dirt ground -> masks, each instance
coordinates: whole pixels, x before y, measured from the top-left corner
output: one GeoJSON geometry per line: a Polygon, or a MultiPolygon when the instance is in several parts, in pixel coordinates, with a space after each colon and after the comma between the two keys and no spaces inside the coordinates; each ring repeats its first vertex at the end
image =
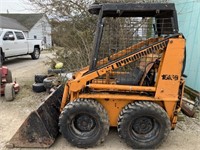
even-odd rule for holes
{"type": "MultiPolygon", "coordinates": [[[[48,94],[46,93],[37,93],[32,92],[32,85],[34,81],[34,75],[37,74],[46,73],[48,66],[45,66],[43,62],[47,60],[47,56],[51,56],[51,54],[44,51],[39,60],[31,60],[30,56],[26,56],[10,59],[4,64],[9,67],[12,71],[13,76],[21,86],[20,92],[17,95],[15,100],[11,102],[5,102],[4,97],[0,97],[0,150],[8,150],[5,146],[8,141],[12,137],[19,127],[23,122],[30,112],[36,109],[48,94]]],[[[162,145],[161,145],[159,149],[174,150],[196,150],[200,149],[200,115],[197,114],[197,118],[189,118],[184,115],[184,121],[179,121],[175,130],[171,131],[169,136],[166,142],[162,145]]],[[[112,128],[105,142],[98,146],[92,149],[101,150],[116,149],[120,150],[131,149],[118,137],[116,129],[112,128]]],[[[64,149],[77,150],[78,148],[72,146],[61,136],[59,136],[54,145],[49,150],[60,150],[64,149]]],[[[31,149],[24,148],[24,150],[29,150],[31,149]]],[[[15,148],[14,150],[20,150],[15,148]]]]}

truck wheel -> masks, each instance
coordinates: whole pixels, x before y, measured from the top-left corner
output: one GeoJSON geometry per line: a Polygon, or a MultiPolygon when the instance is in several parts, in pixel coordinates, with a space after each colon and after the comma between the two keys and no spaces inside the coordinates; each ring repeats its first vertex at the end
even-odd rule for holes
{"type": "Polygon", "coordinates": [[[7,70],[6,81],[8,83],[12,83],[13,82],[12,75],[11,71],[9,69],[7,70]]]}
{"type": "Polygon", "coordinates": [[[37,93],[43,92],[46,91],[46,90],[43,83],[34,83],[32,86],[32,90],[37,93]]]}
{"type": "Polygon", "coordinates": [[[13,83],[8,83],[5,85],[5,89],[4,93],[6,101],[10,101],[14,100],[15,96],[14,86],[13,83]]]}
{"type": "Polygon", "coordinates": [[[35,75],[35,83],[43,83],[43,81],[46,77],[47,79],[47,75],[46,75],[39,74],[35,75]]]}
{"type": "Polygon", "coordinates": [[[135,149],[152,149],[157,147],[165,141],[170,131],[171,127],[170,121],[167,114],[163,108],[157,104],[152,102],[150,102],[138,101],[127,105],[121,112],[119,116],[118,123],[118,132],[120,137],[130,146],[135,149]]]}
{"type": "Polygon", "coordinates": [[[35,59],[33,60],[38,59],[39,59],[40,55],[40,51],[39,48],[34,48],[34,50],[32,54],[31,55],[32,59],[35,59]]]}
{"type": "Polygon", "coordinates": [[[0,51],[1,55],[0,53],[0,67],[2,67],[4,60],[5,60],[3,55],[0,51]]]}
{"type": "Polygon", "coordinates": [[[107,113],[103,106],[101,104],[94,100],[86,99],[78,99],[78,100],[68,103],[61,114],[59,120],[60,131],[62,134],[67,140],[71,144],[81,148],[85,148],[92,147],[101,143],[106,139],[104,138],[108,135],[109,129],[109,121],[107,113]]]}

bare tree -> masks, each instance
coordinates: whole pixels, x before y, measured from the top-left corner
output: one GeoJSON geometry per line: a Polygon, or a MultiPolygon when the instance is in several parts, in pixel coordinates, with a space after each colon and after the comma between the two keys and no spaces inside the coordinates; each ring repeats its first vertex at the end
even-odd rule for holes
{"type": "Polygon", "coordinates": [[[93,37],[95,26],[95,17],[91,16],[87,11],[88,7],[93,1],[83,0],[29,0],[37,9],[47,14],[51,18],[53,43],[58,46],[63,48],[58,48],[57,53],[56,59],[64,63],[65,68],[69,70],[75,70],[82,67],[86,66],[89,62],[90,54],[92,46],[93,37]]]}
{"type": "Polygon", "coordinates": [[[57,52],[57,57],[56,55],[57,60],[63,62],[65,67],[69,70],[76,70],[85,66],[90,62],[90,54],[92,49],[92,45],[95,28],[96,22],[96,17],[90,15],[87,10],[89,5],[94,2],[102,3],[115,2],[135,2],[139,3],[144,2],[165,2],[168,0],[29,0],[37,9],[45,13],[50,16],[53,30],[52,35],[53,39],[53,43],[61,48],[57,52]]]}

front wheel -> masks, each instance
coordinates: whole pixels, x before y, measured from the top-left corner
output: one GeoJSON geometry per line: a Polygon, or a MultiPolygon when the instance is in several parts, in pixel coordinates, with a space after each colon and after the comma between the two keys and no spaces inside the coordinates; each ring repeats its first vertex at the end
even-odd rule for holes
{"type": "Polygon", "coordinates": [[[6,101],[10,101],[14,100],[15,96],[14,84],[12,83],[8,83],[5,85],[5,89],[4,93],[6,101]]]}
{"type": "Polygon", "coordinates": [[[129,145],[133,148],[136,149],[151,149],[156,148],[165,141],[170,131],[171,126],[170,121],[167,114],[163,108],[157,104],[152,102],[151,102],[137,101],[139,102],[134,102],[130,104],[129,104],[121,111],[118,122],[118,132],[120,137],[129,145]]]}
{"type": "Polygon", "coordinates": [[[38,59],[39,59],[40,55],[40,49],[38,48],[34,48],[33,54],[32,52],[31,55],[32,59],[35,59],[33,60],[38,59]]]}
{"type": "Polygon", "coordinates": [[[86,148],[95,146],[99,144],[104,141],[106,136],[108,135],[109,129],[109,121],[107,113],[103,106],[101,104],[94,100],[86,99],[79,99],[75,101],[68,103],[61,114],[59,121],[60,131],[64,137],[65,138],[73,145],[78,146],[76,147],[86,148]]]}

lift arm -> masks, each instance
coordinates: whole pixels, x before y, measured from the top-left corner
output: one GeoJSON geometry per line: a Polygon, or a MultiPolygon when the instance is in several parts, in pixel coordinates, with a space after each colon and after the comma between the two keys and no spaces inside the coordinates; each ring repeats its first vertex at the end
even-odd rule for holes
{"type": "MultiPolygon", "coordinates": [[[[114,70],[129,64],[138,60],[150,54],[154,53],[158,51],[164,51],[167,47],[169,39],[169,38],[173,38],[171,37],[169,37],[162,40],[153,44],[149,45],[144,48],[139,49],[135,51],[133,51],[128,54],[118,58],[117,59],[106,64],[102,66],[91,72],[88,72],[84,74],[84,75],[80,77],[80,76],[75,79],[68,82],[69,87],[70,87],[69,91],[73,92],[77,92],[84,88],[88,84],[86,83],[96,78],[105,74],[110,71],[114,70]]],[[[172,37],[176,37],[179,35],[175,35],[172,37]]]]}

